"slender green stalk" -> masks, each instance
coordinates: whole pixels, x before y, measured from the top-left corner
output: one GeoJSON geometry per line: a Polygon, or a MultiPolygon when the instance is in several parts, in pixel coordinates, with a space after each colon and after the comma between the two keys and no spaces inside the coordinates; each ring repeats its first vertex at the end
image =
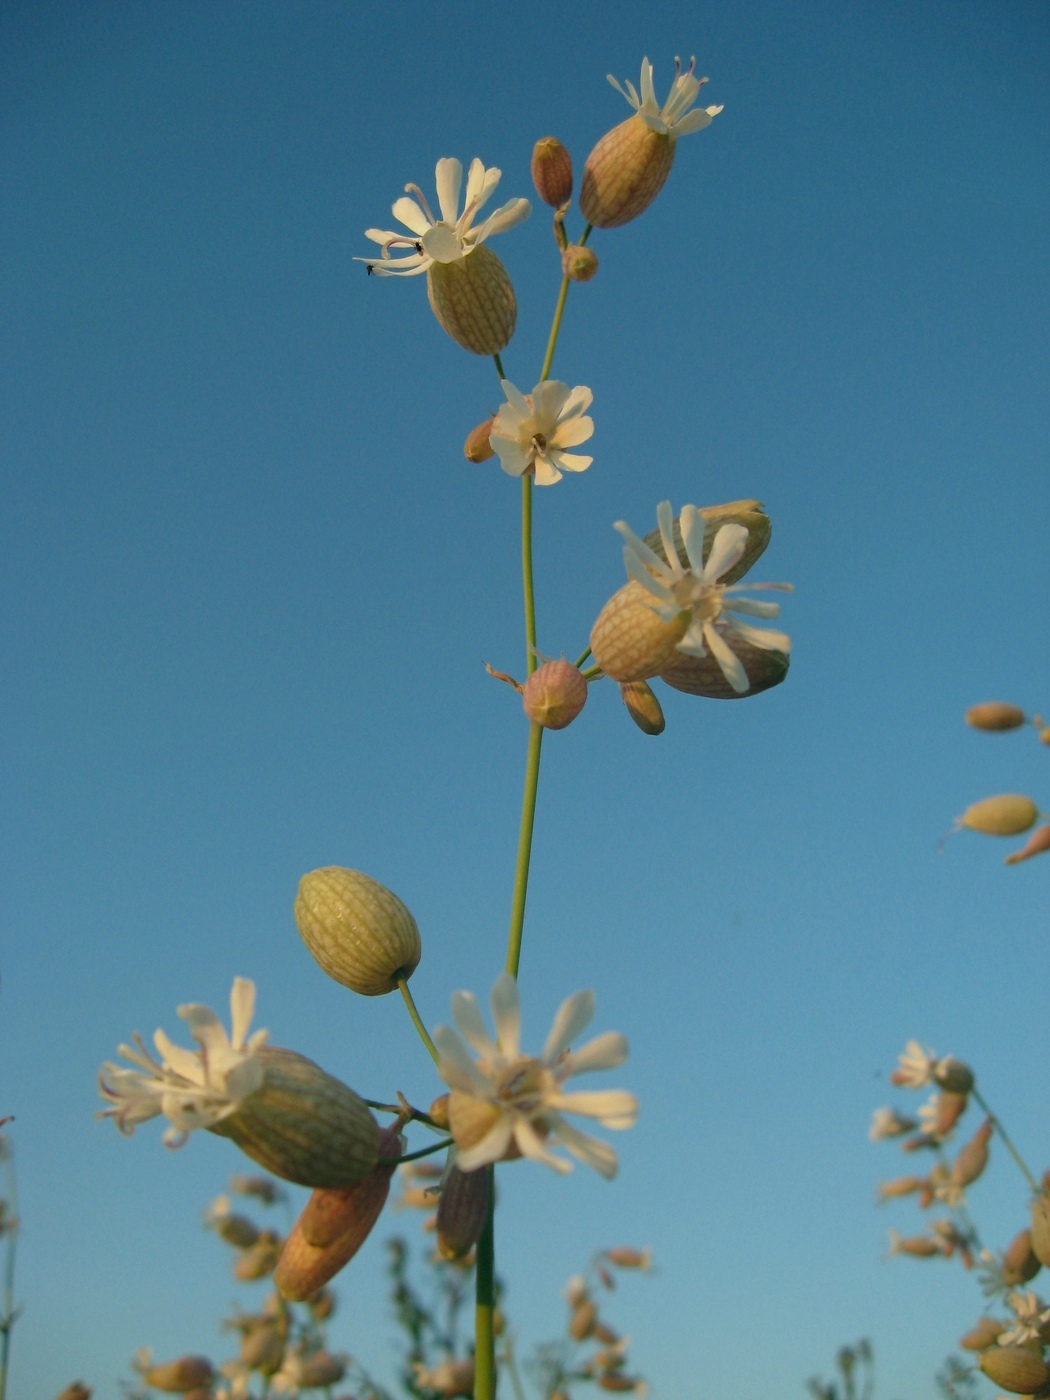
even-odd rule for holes
{"type": "Polygon", "coordinates": [[[532,503],[533,481],[531,475],[525,474],[522,478],[522,516],[521,520],[523,593],[526,641],[526,676],[531,675],[536,668],[536,625],[532,549],[532,503]]]}
{"type": "Polygon", "coordinates": [[[548,378],[552,363],[570,283],[568,276],[563,276],[556,305],[547,347],[540,375],[540,383],[548,378]]]}
{"type": "Polygon", "coordinates": [[[975,1086],[970,1091],[972,1096],[985,1113],[1002,1140],[1005,1146],[1031,1187],[1033,1191],[1038,1194],[1040,1189],[1038,1183],[1006,1132],[1002,1124],[975,1086]]]}
{"type": "Polygon", "coordinates": [[[543,727],[535,722],[531,722],[526,764],[525,783],[513,893],[506,966],[506,970],[516,979],[519,969],[537,795],[543,727]]]}
{"type": "Polygon", "coordinates": [[[574,664],[578,668],[582,667],[584,663],[591,654],[591,648],[588,644],[588,646],[579,657],[574,664]]]}
{"type": "MultiPolygon", "coordinates": [[[[18,1316],[14,1303],[14,1279],[16,1246],[19,1227],[17,1209],[17,1196],[13,1160],[9,1157],[7,1163],[7,1197],[4,1203],[10,1212],[11,1222],[6,1232],[2,1301],[0,1305],[0,1400],[4,1400],[6,1393],[9,1364],[11,1333],[18,1316]]],[[[8,1152],[12,1150],[8,1141],[6,1145],[8,1152]]]]}
{"type": "Polygon", "coordinates": [[[484,1169],[489,1173],[489,1211],[486,1223],[478,1242],[476,1256],[475,1361],[475,1379],[474,1400],[495,1400],[496,1389],[495,1340],[494,1314],[495,1310],[494,1222],[495,1193],[494,1168],[490,1166],[484,1169]]]}
{"type": "Polygon", "coordinates": [[[505,1341],[501,1360],[510,1379],[515,1398],[515,1400],[527,1400],[518,1370],[512,1340],[508,1337],[505,1341]]]}
{"type": "Polygon", "coordinates": [[[604,676],[605,674],[601,666],[595,665],[581,672],[586,681],[595,680],[604,676]]]}
{"type": "Polygon", "coordinates": [[[404,976],[399,976],[396,980],[409,1014],[418,1033],[435,1063],[438,1063],[440,1057],[428,1032],[419,1014],[404,976]]]}
{"type": "Polygon", "coordinates": [[[417,1160],[447,1149],[453,1146],[453,1140],[449,1137],[444,1140],[422,1149],[390,1159],[380,1157],[378,1161],[380,1165],[388,1165],[401,1164],[417,1160]]]}
{"type": "Polygon", "coordinates": [[[501,381],[506,377],[504,372],[500,355],[496,352],[493,356],[493,358],[498,375],[501,381]]]}

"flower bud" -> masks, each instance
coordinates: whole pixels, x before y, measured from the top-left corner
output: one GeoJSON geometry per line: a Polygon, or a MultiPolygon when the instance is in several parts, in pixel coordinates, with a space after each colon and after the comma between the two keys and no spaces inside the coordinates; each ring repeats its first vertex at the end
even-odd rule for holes
{"type": "Polygon", "coordinates": [[[468,435],[464,444],[464,454],[469,461],[479,464],[492,458],[495,454],[490,442],[490,436],[494,421],[493,417],[489,417],[473,429],[468,435]]]}
{"type": "Polygon", "coordinates": [[[523,707],[528,718],[548,729],[557,730],[565,728],[579,715],[587,700],[587,682],[578,668],[565,660],[547,661],[530,675],[522,690],[523,707]]]}
{"type": "Polygon", "coordinates": [[[647,735],[656,736],[663,732],[666,722],[658,698],[646,681],[619,682],[620,694],[630,716],[636,725],[647,735]]]}
{"type": "Polygon", "coordinates": [[[487,1219],[490,1201],[490,1172],[480,1170],[464,1173],[453,1164],[442,1188],[437,1213],[437,1247],[442,1257],[448,1260],[458,1260],[466,1257],[477,1243],[487,1219]]]}
{"type": "Polygon", "coordinates": [[[1025,1228],[1017,1234],[1004,1253],[1002,1263],[1002,1275],[1004,1283],[1009,1287],[1016,1288],[1030,1281],[1041,1269],[1041,1261],[1033,1247],[1033,1232],[1025,1228]]]}
{"type": "MultiPolygon", "coordinates": [[[[274,1281],[283,1297],[292,1301],[302,1301],[311,1297],[350,1261],[361,1247],[376,1224],[387,1198],[396,1161],[390,1160],[376,1165],[368,1175],[350,1187],[340,1190],[315,1190],[288,1237],[274,1276],[274,1281]]],[[[381,1156],[392,1159],[401,1156],[402,1142],[399,1132],[391,1128],[380,1133],[381,1156]]]]}
{"type": "Polygon", "coordinates": [[[880,1204],[891,1198],[897,1198],[922,1191],[926,1184],[925,1178],[911,1175],[880,1183],[877,1189],[877,1199],[880,1204]]]}
{"type": "Polygon", "coordinates": [[[285,1338],[280,1328],[271,1322],[266,1322],[254,1328],[243,1337],[240,1350],[240,1361],[251,1370],[256,1370],[265,1375],[272,1375],[279,1369],[283,1360],[285,1347],[285,1338]]]}
{"type": "Polygon", "coordinates": [[[981,1353],[977,1360],[977,1367],[997,1385],[1014,1394],[1030,1395],[1050,1381],[1050,1369],[1042,1359],[1024,1346],[991,1347],[981,1353]]]}
{"type": "Polygon", "coordinates": [[[650,1248],[638,1249],[627,1247],[615,1247],[604,1250],[604,1258],[618,1267],[622,1268],[648,1271],[651,1266],[652,1252],[650,1248]]]}
{"type": "Polygon", "coordinates": [[[296,922],[303,940],[322,969],[337,982],[365,996],[381,995],[396,989],[398,977],[410,978],[422,955],[419,931],[412,914],[391,891],[367,875],[338,866],[308,872],[301,880],[294,908],[296,922]]]}
{"type": "Polygon", "coordinates": [[[263,1045],[255,1052],[264,1069],[263,1086],[243,1100],[235,1113],[211,1126],[210,1131],[233,1140],[250,1158],[277,1176],[304,1186],[331,1188],[347,1187],[363,1177],[375,1166],[379,1148],[379,1129],[360,1096],[305,1057],[289,1050],[263,1045]]]}
{"type": "Polygon", "coordinates": [[[458,344],[478,355],[493,355],[504,349],[514,334],[517,315],[517,302],[509,276],[501,260],[486,244],[480,244],[465,256],[449,263],[433,262],[426,271],[429,303],[440,324],[458,344]]]}
{"type": "Polygon", "coordinates": [[[1044,1181],[1044,1190],[1033,1200],[1031,1220],[1031,1247],[1034,1255],[1040,1264],[1050,1266],[1050,1197],[1047,1193],[1044,1181]]]}
{"type": "Polygon", "coordinates": [[[536,191],[545,203],[556,209],[567,203],[572,194],[573,178],[571,157],[566,147],[556,138],[549,136],[536,141],[531,160],[531,174],[536,191]]]}
{"type": "Polygon", "coordinates": [[[966,1096],[973,1088],[975,1081],[974,1074],[968,1065],[952,1057],[946,1057],[935,1064],[932,1076],[937,1085],[944,1090],[954,1094],[966,1096]]]}
{"type": "Polygon", "coordinates": [[[941,1253],[941,1247],[935,1240],[923,1235],[901,1237],[895,1230],[891,1230],[889,1251],[890,1255],[902,1254],[918,1258],[930,1258],[941,1253]]]}
{"type": "Polygon", "coordinates": [[[273,1230],[263,1230],[254,1244],[240,1252],[233,1266],[234,1277],[240,1282],[254,1282],[266,1277],[272,1273],[277,1263],[283,1242],[273,1230]]]}
{"type": "Polygon", "coordinates": [[[592,1333],[597,1320],[597,1308],[593,1300],[585,1299],[575,1308],[568,1327],[569,1336],[576,1341],[581,1341],[587,1338],[592,1333]]]}
{"type": "Polygon", "coordinates": [[[591,281],[598,271],[599,261],[596,254],[589,247],[578,245],[569,245],[562,251],[562,273],[572,281],[583,283],[591,281]]]}
{"type": "Polygon", "coordinates": [[[982,1351],[991,1346],[997,1341],[999,1335],[1007,1329],[1007,1324],[991,1317],[982,1316],[972,1329],[959,1339],[959,1345],[964,1349],[972,1351],[982,1351]]]}
{"type": "Polygon", "coordinates": [[[965,722],[972,727],[989,732],[996,732],[1012,730],[1023,726],[1026,722],[1026,715],[1019,707],[1001,702],[987,702],[970,707],[965,713],[965,722]]]}
{"type": "Polygon", "coordinates": [[[209,1384],[215,1374],[209,1359],[199,1356],[188,1355],[171,1362],[146,1367],[141,1373],[146,1385],[166,1393],[184,1393],[209,1384]]]}
{"type": "Polygon", "coordinates": [[[992,1124],[989,1119],[978,1130],[968,1143],[962,1148],[952,1165],[950,1173],[950,1180],[953,1185],[964,1188],[978,1179],[987,1166],[989,1155],[988,1145],[992,1132],[992,1124]]]}
{"type": "Polygon", "coordinates": [[[92,1390],[82,1382],[77,1381],[66,1387],[56,1398],[56,1400],[91,1400],[92,1390]]]}
{"type": "Polygon", "coordinates": [[[670,622],[664,622],[650,605],[651,594],[632,579],[617,591],[605,605],[591,631],[590,644],[596,662],[611,679],[623,682],[649,679],[669,667],[678,654],[676,648],[689,626],[691,615],[685,610],[670,622]]]}
{"type": "Polygon", "coordinates": [[[428,1115],[436,1127],[444,1131],[449,1131],[449,1093],[444,1093],[436,1098],[431,1104],[428,1110],[428,1115]]]}
{"type": "Polygon", "coordinates": [[[1026,831],[1035,824],[1039,814],[1035,803],[1026,796],[1014,794],[1004,794],[984,799],[971,805],[956,821],[957,826],[985,834],[1000,836],[1013,836],[1026,831]]]}
{"type": "Polygon", "coordinates": [[[656,197],[666,180],[673,163],[676,143],[668,134],[651,130],[642,117],[636,113],[602,137],[588,157],[583,172],[580,206],[586,220],[598,228],[609,228],[621,226],[641,214],[656,197]]]}
{"type": "Polygon", "coordinates": [[[944,1138],[952,1131],[968,1106],[967,1094],[944,1091],[935,1096],[933,1103],[933,1111],[932,1123],[927,1123],[926,1132],[937,1138],[944,1138]]]}
{"type": "Polygon", "coordinates": [[[1032,833],[1024,847],[1021,848],[1005,858],[1004,864],[1011,866],[1050,850],[1050,823],[1037,828],[1032,833]]]}
{"type": "Polygon", "coordinates": [[[346,1363],[341,1357],[321,1349],[303,1355],[298,1367],[298,1385],[300,1389],[322,1389],[337,1384],[346,1374],[346,1363]]]}

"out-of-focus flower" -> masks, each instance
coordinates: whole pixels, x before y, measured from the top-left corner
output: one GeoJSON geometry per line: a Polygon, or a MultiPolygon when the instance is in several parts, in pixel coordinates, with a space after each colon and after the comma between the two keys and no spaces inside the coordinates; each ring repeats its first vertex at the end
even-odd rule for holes
{"type": "Polygon", "coordinates": [[[608,80],[634,108],[634,115],[603,136],[585,162],[579,206],[588,222],[600,228],[618,227],[642,213],[655,198],[665,182],[673,163],[678,137],[706,128],[723,107],[719,106],[691,110],[706,79],[695,77],[695,58],[684,73],[676,59],[676,74],[667,100],[661,107],[654,94],[652,65],[646,57],[641,64],[640,95],[629,80],[624,88],[610,73],[608,80]]]}
{"type": "Polygon", "coordinates": [[[614,1130],[633,1126],[638,1112],[635,1096],[622,1091],[565,1093],[562,1086],[573,1074],[616,1068],[627,1060],[627,1039],[614,1032],[603,1033],[573,1052],[569,1047],[594,1016],[594,994],[581,990],[561,1004],[540,1057],[525,1056],[520,1050],[520,1002],[516,979],[503,972],[492,989],[491,1002],[497,1037],[491,1038],[473,994],[457,992],[452,999],[453,1017],[466,1043],[448,1026],[437,1027],[433,1038],[440,1055],[439,1072],[450,1088],[449,1121],[458,1148],[457,1167],[468,1172],[499,1160],[513,1151],[566,1173],[572,1164],[547,1149],[544,1141],[549,1137],[608,1179],[616,1174],[616,1153],[603,1141],[584,1134],[566,1121],[565,1113],[585,1115],[614,1130]]]}
{"type": "Polygon", "coordinates": [[[683,564],[676,545],[671,504],[665,500],[657,511],[662,557],[620,520],[614,527],[625,538],[624,563],[631,581],[608,602],[592,629],[591,644],[595,659],[605,672],[618,681],[643,680],[661,673],[674,662],[675,653],[701,658],[711,654],[734,693],[744,694],[752,684],[732,645],[734,641],[787,656],[791,640],[783,633],[754,627],[739,620],[739,614],[771,619],[779,615],[779,604],[735,597],[742,589],[788,589],[787,585],[727,583],[726,579],[745,557],[749,531],[743,524],[727,523],[717,529],[704,562],[705,524],[703,512],[691,504],[681,508],[680,531],[687,564],[683,564]]]}
{"type": "Polygon", "coordinates": [[[605,1259],[619,1268],[632,1269],[637,1269],[648,1272],[652,1266],[652,1251],[650,1247],[639,1249],[628,1247],[612,1247],[606,1249],[602,1252],[605,1259]]]}
{"type": "Polygon", "coordinates": [[[269,1206],[286,1199],[286,1193],[270,1177],[245,1174],[235,1174],[229,1178],[229,1190],[237,1194],[252,1197],[269,1206]]]}
{"type": "Polygon", "coordinates": [[[100,1112],[99,1117],[113,1117],[120,1132],[131,1134],[137,1125],[163,1113],[171,1123],[162,1136],[166,1146],[179,1147],[193,1130],[211,1127],[234,1113],[243,1101],[263,1085],[264,1071],[257,1053],[270,1034],[263,1029],[247,1035],[255,1006],[255,985],[250,979],[236,977],[230,997],[232,1038],[211,1009],[198,1003],[179,1006],[176,1013],[186,1021],[200,1048],[196,1053],[176,1045],[158,1028],[153,1037],[160,1061],[153,1059],[136,1033],[133,1047],[121,1043],[117,1052],[139,1068],[133,1070],[107,1061],[99,1077],[100,1094],[112,1105],[100,1112]]]}
{"type": "Polygon", "coordinates": [[[414,1363],[415,1383],[418,1389],[433,1391],[449,1400],[453,1397],[470,1397],[474,1392],[475,1366],[472,1357],[461,1360],[453,1360],[442,1362],[428,1368],[421,1363],[414,1363]]]}
{"type": "Polygon", "coordinates": [[[959,1119],[965,1111],[968,1104],[967,1095],[942,1091],[933,1095],[929,1101],[920,1107],[918,1114],[923,1134],[928,1138],[939,1142],[947,1140],[952,1134],[959,1119]]]}
{"type": "Polygon", "coordinates": [[[1033,1251],[1031,1233],[1026,1229],[1019,1232],[1003,1254],[996,1255],[988,1250],[982,1250],[978,1256],[978,1281],[985,1296],[1005,1298],[1010,1291],[1029,1281],[1038,1273],[1041,1266],[1040,1261],[1033,1251]]]}
{"type": "Polygon", "coordinates": [[[975,1326],[959,1340],[959,1345],[964,1349],[972,1351],[981,1351],[995,1343],[1002,1332],[1006,1324],[999,1320],[986,1316],[982,1316],[975,1326]]]}
{"type": "Polygon", "coordinates": [[[229,1198],[222,1194],[214,1200],[204,1212],[203,1221],[206,1226],[215,1230],[224,1241],[240,1249],[245,1249],[253,1246],[259,1237],[259,1229],[249,1218],[233,1212],[229,1198]]]}
{"type": "Polygon", "coordinates": [[[1016,1321],[1015,1325],[1007,1331],[1001,1333],[998,1340],[1000,1345],[1016,1344],[1021,1345],[1029,1341],[1045,1341],[1046,1326],[1050,1321],[1050,1309],[1032,1290],[1011,1292],[1007,1297],[1007,1302],[1014,1314],[1016,1321]]]}
{"type": "Polygon", "coordinates": [[[593,435],[593,420],[584,414],[593,401],[592,391],[584,385],[571,388],[563,382],[546,380],[535,386],[531,395],[524,395],[507,379],[501,383],[507,400],[495,416],[489,438],[491,446],[498,455],[502,469],[511,476],[533,475],[538,486],[548,486],[560,480],[563,472],[582,472],[593,462],[593,457],[570,453],[565,449],[580,445],[593,435]]]}
{"type": "Polygon", "coordinates": [[[972,727],[989,732],[999,732],[1011,730],[1021,727],[1028,721],[1025,712],[1018,707],[1004,702],[984,702],[967,709],[964,716],[966,723],[972,727]]]}
{"type": "Polygon", "coordinates": [[[901,1136],[911,1131],[917,1126],[916,1120],[899,1115],[892,1107],[883,1107],[875,1110],[868,1133],[870,1140],[877,1141],[901,1136]]]}
{"type": "Polygon", "coordinates": [[[1012,866],[1029,859],[1036,855],[1050,851],[1050,824],[1044,824],[1033,831],[1025,845],[1005,858],[1004,864],[1012,866]]]}
{"type": "Polygon", "coordinates": [[[919,1088],[936,1081],[935,1072],[939,1063],[938,1058],[933,1051],[913,1039],[908,1041],[904,1051],[899,1057],[897,1069],[890,1074],[890,1082],[900,1087],[919,1088]]]}
{"type": "Polygon", "coordinates": [[[918,1258],[929,1258],[942,1253],[939,1243],[927,1236],[921,1235],[902,1237],[898,1231],[891,1229],[888,1233],[888,1255],[892,1257],[896,1255],[906,1255],[918,1258]]]}
{"type": "Polygon", "coordinates": [[[304,1344],[300,1343],[287,1349],[281,1368],[272,1376],[269,1389],[274,1393],[296,1397],[302,1390],[327,1388],[337,1383],[345,1376],[349,1357],[342,1353],[331,1353],[323,1349],[307,1350],[304,1344]]]}
{"type": "Polygon", "coordinates": [[[1039,818],[1040,812],[1033,800],[1022,794],[1001,794],[980,800],[967,808],[962,815],[955,819],[955,827],[995,836],[1014,836],[1029,830],[1039,818]]]}
{"type": "Polygon", "coordinates": [[[199,1387],[207,1387],[213,1378],[214,1370],[210,1361],[206,1358],[194,1355],[187,1355],[170,1362],[153,1364],[151,1347],[144,1347],[138,1350],[132,1360],[132,1366],[142,1377],[146,1385],[166,1393],[183,1393],[199,1387]]]}

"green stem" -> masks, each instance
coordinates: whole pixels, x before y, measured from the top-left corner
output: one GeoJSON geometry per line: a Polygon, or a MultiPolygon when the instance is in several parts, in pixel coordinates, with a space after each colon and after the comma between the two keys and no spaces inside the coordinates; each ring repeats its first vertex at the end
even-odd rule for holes
{"type": "Polygon", "coordinates": [[[495,353],[493,357],[496,369],[501,382],[506,377],[503,368],[501,358],[499,353],[495,353]]]}
{"type": "Polygon", "coordinates": [[[578,668],[582,667],[584,663],[591,654],[591,648],[588,644],[588,646],[579,657],[574,664],[578,668]]]}
{"type": "Polygon", "coordinates": [[[419,1014],[407,984],[407,979],[402,975],[396,978],[396,982],[417,1032],[425,1045],[434,1062],[438,1063],[440,1058],[435,1046],[419,1014]]]}
{"type": "Polygon", "coordinates": [[[378,1158],[380,1165],[393,1165],[405,1163],[420,1159],[446,1149],[453,1145],[453,1140],[449,1137],[442,1141],[427,1147],[394,1159],[378,1158]]]}
{"type": "Polygon", "coordinates": [[[536,646],[536,626],[532,547],[532,501],[533,481],[531,475],[525,474],[522,478],[522,511],[521,522],[522,544],[522,568],[526,645],[526,677],[530,676],[537,667],[536,646]]]}
{"type": "Polygon", "coordinates": [[[543,727],[535,722],[531,722],[526,763],[525,783],[513,893],[506,965],[507,972],[516,979],[519,969],[537,795],[543,727]]]}
{"type": "Polygon", "coordinates": [[[487,1220],[477,1245],[476,1258],[475,1361],[475,1379],[474,1400],[495,1400],[496,1389],[495,1342],[495,1319],[494,1216],[495,1201],[494,1168],[490,1166],[484,1169],[490,1174],[489,1189],[489,1210],[487,1220]]]}
{"type": "MultiPolygon", "coordinates": [[[[13,1158],[9,1156],[6,1171],[8,1188],[5,1204],[11,1215],[11,1224],[6,1233],[6,1248],[2,1300],[0,1304],[0,1400],[5,1399],[8,1375],[11,1333],[18,1315],[14,1307],[14,1279],[16,1246],[19,1227],[17,1209],[17,1197],[13,1158]]],[[[8,1141],[8,1152],[13,1151],[8,1141]]]]}
{"type": "Polygon", "coordinates": [[[585,680],[589,681],[604,677],[605,673],[602,667],[597,664],[581,672],[585,680]]]}
{"type": "Polygon", "coordinates": [[[570,283],[568,276],[563,276],[556,305],[547,347],[540,376],[541,383],[548,378],[552,363],[570,283]]]}
{"type": "Polygon", "coordinates": [[[972,1096],[985,1113],[1002,1140],[1005,1146],[1031,1187],[1034,1193],[1038,1194],[1040,1189],[1036,1180],[1006,1132],[1002,1124],[975,1086],[970,1091],[972,1096]]]}

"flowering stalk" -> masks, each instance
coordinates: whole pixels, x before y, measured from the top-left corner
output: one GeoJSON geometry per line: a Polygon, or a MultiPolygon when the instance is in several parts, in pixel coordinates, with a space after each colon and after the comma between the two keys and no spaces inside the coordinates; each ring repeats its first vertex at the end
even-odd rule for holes
{"type": "Polygon", "coordinates": [[[982,1109],[995,1128],[1008,1151],[1015,1161],[1034,1193],[1038,1194],[1040,1188],[1033,1175],[1006,1132],[1001,1122],[975,1086],[970,1089],[970,1094],[982,1109]]]}
{"type": "Polygon", "coordinates": [[[417,1031],[433,1060],[437,1063],[439,1056],[431,1038],[420,1016],[404,976],[396,977],[396,983],[401,993],[407,1009],[417,1031]]]}
{"type": "Polygon", "coordinates": [[[495,1313],[494,1214],[495,1203],[494,1168],[490,1166],[483,1169],[490,1175],[488,1216],[477,1245],[476,1256],[475,1359],[475,1400],[495,1400],[496,1389],[495,1342],[495,1313]]]}

